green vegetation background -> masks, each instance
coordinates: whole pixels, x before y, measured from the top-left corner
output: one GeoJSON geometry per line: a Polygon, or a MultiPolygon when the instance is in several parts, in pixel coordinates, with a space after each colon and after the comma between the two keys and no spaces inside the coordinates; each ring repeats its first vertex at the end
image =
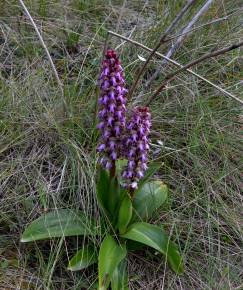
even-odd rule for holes
{"type": "MultiPolygon", "coordinates": [[[[90,289],[95,277],[91,275],[92,271],[70,272],[66,269],[67,261],[82,243],[82,238],[71,238],[64,241],[51,241],[20,245],[20,235],[27,224],[45,211],[55,208],[80,208],[88,215],[99,217],[95,196],[95,174],[97,133],[95,127],[96,87],[106,30],[110,29],[153,48],[162,33],[180,10],[185,1],[145,1],[72,0],[68,1],[26,0],[25,3],[41,32],[64,86],[64,98],[53,75],[49,62],[32,26],[16,0],[1,0],[0,5],[0,289],[90,289]],[[63,98],[66,103],[66,112],[63,111],[63,98]]],[[[160,256],[152,255],[149,260],[143,258],[150,253],[145,250],[132,255],[129,263],[130,289],[242,289],[242,178],[242,118],[240,105],[191,75],[184,72],[177,77],[151,106],[153,122],[151,159],[161,161],[163,165],[158,175],[170,187],[169,201],[156,215],[154,222],[164,224],[179,246],[185,261],[185,274],[179,277],[166,268],[160,256]]],[[[208,51],[237,42],[242,38],[242,19],[240,11],[241,1],[217,0],[197,23],[199,25],[234,12],[239,12],[226,21],[218,22],[189,35],[172,58],[184,64],[208,51]]],[[[209,60],[193,69],[211,81],[242,98],[242,51],[238,49],[225,55],[209,60]]],[[[138,55],[146,58],[148,52],[110,36],[109,45],[117,49],[125,68],[128,89],[142,63],[138,55]]],[[[166,65],[159,76],[148,89],[144,87],[144,83],[159,65],[161,59],[154,57],[134,97],[133,102],[144,101],[158,85],[163,76],[175,67],[166,65]]],[[[173,33],[178,34],[203,2],[198,0],[196,4],[173,33]]],[[[164,54],[170,46],[169,42],[159,50],[164,54]]]]}

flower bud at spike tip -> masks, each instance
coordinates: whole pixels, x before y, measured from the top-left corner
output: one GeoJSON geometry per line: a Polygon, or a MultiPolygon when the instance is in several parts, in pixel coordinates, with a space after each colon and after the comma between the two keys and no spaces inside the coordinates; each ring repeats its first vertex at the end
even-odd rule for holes
{"type": "Polygon", "coordinates": [[[137,188],[139,179],[142,178],[147,167],[147,163],[149,146],[149,142],[148,135],[150,131],[151,123],[151,115],[147,107],[135,107],[132,111],[129,119],[126,125],[126,134],[123,141],[125,149],[124,155],[128,159],[128,163],[122,175],[126,180],[127,187],[134,191],[137,188]]]}
{"type": "Polygon", "coordinates": [[[98,147],[98,150],[102,156],[100,163],[105,169],[111,169],[114,164],[115,160],[121,157],[122,149],[122,139],[121,137],[125,129],[126,95],[127,91],[124,86],[124,76],[122,67],[115,51],[111,49],[107,49],[102,65],[99,81],[100,93],[98,104],[99,104],[99,123],[97,127],[100,130],[101,134],[98,147]]]}

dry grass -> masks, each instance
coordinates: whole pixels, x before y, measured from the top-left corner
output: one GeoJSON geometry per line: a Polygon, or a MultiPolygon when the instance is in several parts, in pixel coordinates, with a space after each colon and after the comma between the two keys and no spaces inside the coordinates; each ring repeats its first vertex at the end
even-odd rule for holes
{"type": "MultiPolygon", "coordinates": [[[[177,13],[184,1],[124,1],[106,1],[102,0],[82,1],[25,1],[47,45],[64,86],[64,95],[69,111],[64,115],[60,92],[42,46],[16,0],[0,2],[0,169],[0,289],[91,289],[95,278],[89,270],[71,274],[66,269],[67,259],[83,241],[75,238],[58,241],[39,242],[35,244],[20,244],[20,235],[25,225],[46,210],[58,207],[71,207],[83,209],[87,215],[98,215],[95,200],[95,151],[97,136],[94,123],[96,83],[106,29],[112,29],[149,46],[153,47],[164,29],[177,13]]],[[[185,73],[178,76],[151,106],[153,117],[152,148],[151,157],[164,163],[158,176],[171,188],[168,202],[157,214],[154,221],[165,225],[179,245],[186,263],[186,273],[179,277],[166,268],[163,259],[146,251],[132,254],[129,261],[130,289],[212,289],[216,290],[242,289],[243,270],[242,265],[242,147],[240,131],[242,125],[241,110],[239,105],[194,77],[185,73]],[[144,256],[150,256],[150,263],[144,256]]],[[[173,57],[183,64],[211,49],[222,47],[242,38],[241,13],[225,22],[216,24],[191,34],[173,57]]],[[[241,51],[237,50],[216,59],[207,61],[195,68],[197,72],[238,96],[242,98],[242,64],[241,51]]],[[[136,55],[147,56],[147,52],[112,37],[109,44],[118,49],[125,67],[129,87],[141,63],[136,55]]],[[[240,8],[240,1],[225,0],[216,2],[198,24],[220,17],[240,8]]],[[[160,78],[155,81],[149,89],[144,88],[145,81],[155,70],[160,60],[154,58],[133,100],[137,102],[147,98],[158,85],[160,78]]],[[[168,64],[161,75],[173,69],[168,64]]],[[[186,24],[190,15],[187,15],[179,27],[186,24]]],[[[167,44],[160,52],[166,52],[167,44]]]]}

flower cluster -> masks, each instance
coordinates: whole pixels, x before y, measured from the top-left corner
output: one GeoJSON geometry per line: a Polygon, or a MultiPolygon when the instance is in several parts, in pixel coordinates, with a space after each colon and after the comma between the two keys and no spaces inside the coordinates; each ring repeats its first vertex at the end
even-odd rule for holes
{"type": "Polygon", "coordinates": [[[148,107],[135,107],[132,111],[131,117],[126,126],[126,136],[124,139],[125,156],[128,161],[128,163],[123,173],[123,178],[127,180],[127,186],[133,189],[136,189],[138,184],[138,180],[143,177],[144,173],[147,168],[147,164],[149,145],[148,135],[150,130],[151,124],[151,115],[149,111],[148,107]]]}
{"type": "Polygon", "coordinates": [[[124,84],[125,84],[123,70],[115,51],[110,49],[105,53],[105,58],[102,63],[102,68],[100,78],[100,94],[98,102],[99,106],[99,121],[98,127],[101,131],[100,142],[98,146],[98,151],[103,153],[103,157],[101,159],[101,164],[107,169],[111,169],[114,164],[115,160],[121,156],[122,135],[125,127],[126,97],[127,90],[125,89],[124,84]]]}
{"type": "Polygon", "coordinates": [[[114,50],[110,49],[105,53],[105,58],[102,63],[102,68],[100,78],[100,94],[98,102],[99,106],[99,121],[98,128],[100,129],[101,133],[100,141],[98,147],[98,151],[102,153],[101,163],[106,169],[111,170],[115,167],[115,162],[117,159],[122,157],[127,159],[128,161],[127,165],[122,174],[128,188],[136,189],[138,184],[138,180],[143,177],[144,173],[147,168],[147,156],[149,148],[149,144],[148,136],[151,125],[151,116],[147,107],[136,107],[131,111],[131,115],[126,124],[126,95],[127,91],[124,86],[124,74],[119,60],[114,50]]]}

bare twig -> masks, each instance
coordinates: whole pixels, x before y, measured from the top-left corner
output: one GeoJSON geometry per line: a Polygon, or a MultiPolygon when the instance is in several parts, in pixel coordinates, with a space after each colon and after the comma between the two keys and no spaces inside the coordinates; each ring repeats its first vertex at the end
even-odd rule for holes
{"type": "MultiPolygon", "coordinates": [[[[189,69],[186,69],[187,72],[195,76],[199,79],[205,82],[224,94],[225,95],[242,104],[243,104],[243,101],[229,92],[219,86],[208,80],[204,77],[193,71],[189,69]]],[[[122,39],[125,41],[129,42],[142,48],[145,50],[152,52],[154,50],[136,41],[121,35],[116,33],[112,31],[108,31],[108,33],[112,35],[122,39]]],[[[173,64],[178,67],[182,68],[184,66],[174,60],[169,58],[162,54],[158,52],[155,52],[156,55],[165,59],[169,62],[173,64]]]]}
{"type": "Polygon", "coordinates": [[[183,32],[179,34],[169,37],[164,40],[164,43],[168,42],[174,39],[179,37],[190,33],[198,30],[202,28],[222,21],[228,20],[228,18],[232,15],[234,14],[232,14],[224,17],[223,17],[215,19],[211,21],[207,22],[203,24],[193,28],[185,32],[183,32]]]}
{"type": "Polygon", "coordinates": [[[185,32],[183,32],[179,34],[175,35],[165,39],[164,42],[165,43],[170,41],[181,36],[185,35],[198,30],[205,27],[219,22],[228,20],[231,17],[243,10],[243,8],[241,9],[240,9],[235,12],[229,14],[225,16],[220,18],[214,19],[211,21],[205,23],[185,32]]]}
{"type": "Polygon", "coordinates": [[[163,43],[167,36],[173,29],[187,11],[195,1],[196,0],[189,0],[185,6],[184,6],[180,12],[176,17],[171,24],[166,30],[160,39],[160,40],[146,60],[143,65],[139,71],[135,80],[129,92],[128,97],[131,98],[133,93],[135,90],[137,86],[141,76],[142,76],[145,70],[145,69],[149,62],[155,54],[158,49],[163,43]]]}
{"type": "MultiPolygon", "coordinates": [[[[184,66],[177,70],[167,75],[164,79],[162,83],[156,91],[150,98],[147,103],[147,105],[149,105],[153,99],[157,97],[169,81],[175,78],[176,75],[201,62],[209,58],[215,57],[217,56],[238,48],[242,46],[243,45],[243,41],[242,41],[237,44],[234,44],[219,50],[212,52],[208,53],[197,59],[190,62],[184,66]]],[[[243,101],[237,98],[240,103],[243,104],[243,101]]]]}
{"type": "MultiPolygon", "coordinates": [[[[174,45],[170,48],[166,55],[169,59],[178,48],[181,45],[189,31],[191,30],[191,28],[195,23],[209,8],[213,1],[214,0],[207,0],[205,3],[191,20],[188,24],[182,31],[181,35],[177,40],[174,45]]],[[[146,83],[145,86],[149,86],[152,81],[158,76],[162,68],[162,67],[166,62],[166,60],[163,60],[162,62],[155,72],[151,77],[146,83]]]]}

